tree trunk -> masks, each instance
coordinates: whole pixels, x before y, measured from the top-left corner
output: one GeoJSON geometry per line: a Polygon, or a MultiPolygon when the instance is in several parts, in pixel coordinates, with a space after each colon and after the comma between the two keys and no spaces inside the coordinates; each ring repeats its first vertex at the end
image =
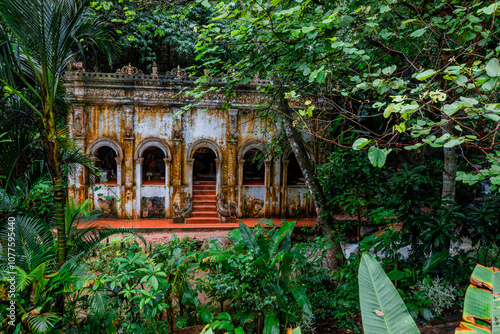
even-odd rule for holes
{"type": "MultiPolygon", "coordinates": [[[[48,163],[53,185],[54,201],[56,217],[57,240],[58,248],[57,254],[59,269],[66,261],[66,240],[65,217],[65,201],[64,190],[62,182],[62,158],[61,151],[54,114],[49,102],[45,102],[43,112],[44,117],[43,124],[45,132],[46,144],[46,150],[48,159],[48,163]]],[[[59,294],[56,299],[56,312],[60,314],[64,314],[64,294],[59,294]]],[[[63,324],[60,321],[59,325],[63,324]]]]}
{"type": "Polygon", "coordinates": [[[62,182],[62,158],[61,151],[54,114],[49,102],[45,102],[44,109],[44,124],[48,162],[53,184],[54,200],[56,219],[58,254],[58,263],[60,268],[66,261],[66,240],[65,217],[64,189],[62,182]]]}
{"type": "Polygon", "coordinates": [[[345,260],[341,246],[340,241],[336,238],[340,231],[333,229],[332,216],[327,213],[327,200],[317,176],[316,170],[311,160],[300,133],[293,125],[293,115],[288,103],[281,91],[280,96],[280,108],[285,116],[283,117],[287,138],[291,148],[294,153],[305,179],[306,184],[310,191],[315,202],[317,215],[317,223],[323,235],[329,238],[332,242],[333,248],[327,255],[328,266],[332,269],[336,269],[345,260]]]}
{"type": "MultiPolygon", "coordinates": [[[[443,176],[442,193],[442,197],[455,202],[456,184],[456,175],[458,166],[457,159],[457,155],[456,151],[454,147],[448,148],[444,147],[443,150],[444,155],[443,176]]],[[[452,121],[449,120],[443,127],[444,133],[453,134],[453,129],[454,125],[452,121]]]]}

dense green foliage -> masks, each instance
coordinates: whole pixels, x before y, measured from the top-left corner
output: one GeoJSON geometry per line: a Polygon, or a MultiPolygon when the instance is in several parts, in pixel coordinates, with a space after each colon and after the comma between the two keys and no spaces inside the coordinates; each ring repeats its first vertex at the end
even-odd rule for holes
{"type": "MultiPolygon", "coordinates": [[[[500,178],[497,146],[500,115],[498,92],[500,69],[498,39],[500,4],[487,1],[357,1],[285,0],[145,2],[127,1],[0,0],[0,79],[3,85],[0,121],[0,251],[0,319],[7,319],[9,301],[16,302],[15,327],[2,320],[3,333],[171,333],[186,326],[204,325],[209,333],[283,334],[298,325],[303,333],[322,333],[334,327],[358,331],[358,318],[362,313],[366,332],[381,333],[379,317],[391,318],[384,328],[388,332],[405,321],[415,331],[413,320],[420,325],[460,308],[466,284],[475,264],[499,267],[500,178]],[[215,88],[230,95],[230,87],[254,82],[266,98],[255,114],[267,120],[266,137],[269,143],[263,156],[279,155],[291,146],[319,212],[317,234],[298,241],[293,222],[277,226],[265,221],[252,230],[243,224],[229,233],[229,239],[214,240],[201,249],[196,241],[173,236],[169,243],[144,245],[131,238],[109,240],[110,235],[132,231],[78,228],[81,223],[98,217],[99,213],[90,209],[90,202],[76,203],[67,197],[67,181],[77,164],[84,167],[91,176],[97,175],[91,161],[67,138],[65,105],[60,80],[70,59],[82,59],[88,71],[111,71],[130,63],[148,73],[155,62],[162,73],[178,66],[191,67],[200,77],[191,94],[196,99],[215,88]],[[16,238],[15,297],[8,296],[6,246],[13,234],[16,238]],[[330,157],[319,166],[313,164],[304,146],[305,141],[319,140],[330,157]],[[349,241],[359,243],[357,251],[345,258],[341,249],[349,241]],[[382,300],[374,293],[381,284],[391,289],[382,300]],[[405,303],[407,310],[386,311],[386,307],[405,303]],[[4,219],[15,216],[15,226],[4,219]],[[336,259],[333,269],[324,263],[336,259]],[[374,258],[359,254],[373,252],[374,258]]],[[[463,312],[480,318],[471,307],[469,291],[463,312]]],[[[492,278],[476,269],[472,276],[489,283],[492,278]]],[[[489,308],[495,295],[494,289],[482,301],[489,308]]]]}

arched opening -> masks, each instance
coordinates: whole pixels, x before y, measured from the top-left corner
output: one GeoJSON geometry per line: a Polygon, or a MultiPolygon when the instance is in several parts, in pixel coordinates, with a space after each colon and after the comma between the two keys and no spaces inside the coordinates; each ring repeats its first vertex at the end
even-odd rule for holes
{"type": "Polygon", "coordinates": [[[99,169],[101,174],[96,181],[98,183],[117,184],[117,175],[118,177],[117,168],[117,164],[116,160],[117,154],[114,149],[108,146],[103,146],[98,148],[94,155],[97,159],[96,161],[96,165],[99,169]]]}
{"type": "Polygon", "coordinates": [[[160,148],[154,147],[150,147],[145,150],[142,155],[143,160],[142,177],[142,184],[156,184],[161,185],[165,184],[165,153],[160,148]]]}
{"type": "Polygon", "coordinates": [[[305,179],[302,172],[294,153],[292,151],[288,156],[288,161],[289,161],[288,165],[287,178],[287,185],[304,185],[305,183],[305,179]]]}
{"type": "Polygon", "coordinates": [[[193,181],[215,181],[217,173],[216,166],[216,156],[215,152],[211,149],[207,147],[203,147],[198,149],[197,149],[193,155],[193,181]]]}
{"type": "Polygon", "coordinates": [[[249,150],[244,154],[243,175],[243,185],[265,185],[265,167],[260,158],[261,151],[254,148],[249,150]]]}

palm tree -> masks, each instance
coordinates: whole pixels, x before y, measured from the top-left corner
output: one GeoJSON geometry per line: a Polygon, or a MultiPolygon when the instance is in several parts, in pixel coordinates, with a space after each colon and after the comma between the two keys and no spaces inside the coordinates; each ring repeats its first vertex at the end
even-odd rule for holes
{"type": "MultiPolygon", "coordinates": [[[[82,41],[89,41],[106,52],[109,62],[112,49],[109,36],[103,28],[102,24],[94,20],[87,14],[84,0],[0,0],[0,18],[2,26],[12,34],[12,42],[19,48],[20,54],[17,60],[18,64],[10,67],[11,69],[35,98],[36,102],[32,103],[19,91],[15,90],[8,78],[1,78],[2,82],[7,86],[11,93],[17,94],[35,113],[43,126],[43,140],[48,160],[48,165],[53,184],[55,210],[56,216],[58,255],[58,264],[60,268],[66,261],[67,245],[65,230],[65,200],[63,184],[63,166],[61,145],[57,129],[54,108],[61,86],[61,78],[68,64],[76,55],[76,50],[83,51],[82,41]]],[[[0,52],[12,52],[14,47],[0,49],[0,52]]],[[[0,56],[0,60],[5,59],[14,59],[15,57],[0,56]]]]}

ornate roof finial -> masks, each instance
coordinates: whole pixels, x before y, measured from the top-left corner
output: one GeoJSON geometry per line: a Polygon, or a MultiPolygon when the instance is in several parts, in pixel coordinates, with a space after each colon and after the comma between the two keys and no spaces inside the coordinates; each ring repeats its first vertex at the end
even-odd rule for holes
{"type": "Polygon", "coordinates": [[[152,71],[151,75],[154,76],[158,76],[158,70],[156,62],[153,62],[152,69],[152,71]]]}
{"type": "Polygon", "coordinates": [[[143,72],[135,67],[134,67],[129,63],[128,65],[123,67],[120,69],[116,71],[116,73],[129,74],[142,74],[143,72]]]}

